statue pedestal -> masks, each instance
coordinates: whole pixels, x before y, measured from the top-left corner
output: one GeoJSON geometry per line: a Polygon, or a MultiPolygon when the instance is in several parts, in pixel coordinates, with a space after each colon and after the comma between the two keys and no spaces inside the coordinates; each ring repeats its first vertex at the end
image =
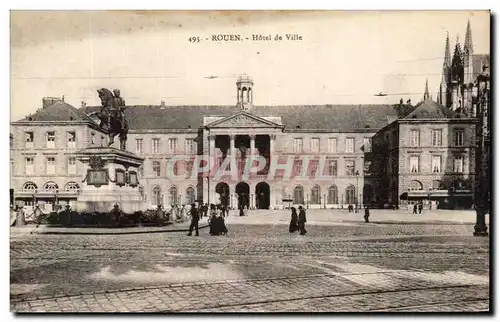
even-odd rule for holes
{"type": "Polygon", "coordinates": [[[111,211],[116,204],[125,213],[130,214],[138,211],[142,211],[146,210],[146,204],[139,190],[138,173],[138,169],[142,164],[144,159],[132,153],[108,147],[96,147],[94,148],[88,148],[78,151],[76,155],[77,159],[86,165],[85,177],[83,179],[81,192],[77,198],[76,207],[76,212],[96,212],[107,213],[111,211]]]}

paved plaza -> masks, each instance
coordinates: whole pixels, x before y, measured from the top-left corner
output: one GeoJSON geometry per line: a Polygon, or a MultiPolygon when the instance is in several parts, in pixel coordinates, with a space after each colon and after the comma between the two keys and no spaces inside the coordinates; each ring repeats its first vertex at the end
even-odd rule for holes
{"type": "Polygon", "coordinates": [[[476,213],[469,211],[428,211],[421,215],[413,215],[403,211],[373,210],[370,223],[363,223],[362,214],[348,213],[344,210],[309,210],[306,236],[288,233],[288,211],[250,211],[246,217],[236,217],[234,211],[226,221],[229,231],[228,236],[209,236],[207,228],[201,229],[199,237],[187,237],[185,232],[175,231],[148,233],[89,235],[40,234],[17,230],[11,232],[11,310],[15,312],[334,312],[338,311],[371,312],[387,311],[396,312],[418,312],[489,311],[489,238],[472,237],[476,213]]]}

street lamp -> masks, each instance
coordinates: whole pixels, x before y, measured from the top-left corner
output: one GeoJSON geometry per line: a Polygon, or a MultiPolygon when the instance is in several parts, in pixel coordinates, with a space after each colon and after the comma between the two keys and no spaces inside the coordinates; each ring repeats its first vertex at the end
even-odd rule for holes
{"type": "Polygon", "coordinates": [[[355,212],[358,213],[358,201],[359,185],[359,171],[356,171],[355,176],[356,174],[356,186],[355,203],[355,212]]]}
{"type": "Polygon", "coordinates": [[[474,227],[474,236],[488,236],[487,227],[485,221],[485,216],[486,212],[490,213],[491,211],[489,196],[490,190],[490,175],[489,171],[490,167],[490,129],[491,125],[489,108],[490,108],[490,77],[487,65],[483,65],[483,72],[477,78],[477,88],[474,89],[477,91],[477,117],[479,122],[476,126],[476,138],[477,142],[476,147],[476,187],[475,191],[476,195],[476,224],[474,227]]]}

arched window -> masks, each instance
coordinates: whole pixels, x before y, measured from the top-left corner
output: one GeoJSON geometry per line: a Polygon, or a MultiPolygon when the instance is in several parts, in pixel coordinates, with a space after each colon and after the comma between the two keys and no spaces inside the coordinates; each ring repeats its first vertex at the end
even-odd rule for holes
{"type": "Polygon", "coordinates": [[[444,190],[445,188],[443,182],[439,180],[434,180],[432,183],[432,189],[435,190],[444,190]]]}
{"type": "Polygon", "coordinates": [[[311,190],[311,204],[320,204],[321,202],[321,191],[319,186],[317,185],[315,185],[311,190]]]}
{"type": "Polygon", "coordinates": [[[336,186],[335,185],[328,187],[328,198],[327,203],[330,204],[338,204],[338,190],[336,186]]]}
{"type": "Polygon", "coordinates": [[[416,180],[412,180],[414,181],[411,181],[409,189],[413,191],[414,190],[423,190],[423,186],[421,182],[416,180]]]}
{"type": "Polygon", "coordinates": [[[65,191],[69,191],[76,192],[80,189],[79,185],[75,182],[68,182],[65,186],[65,191]]]}
{"type": "Polygon", "coordinates": [[[304,204],[304,196],[303,187],[301,186],[296,186],[294,189],[294,194],[293,203],[296,204],[304,204]]]}
{"type": "Polygon", "coordinates": [[[195,191],[193,187],[188,187],[186,190],[186,202],[187,204],[191,204],[195,202],[196,198],[195,193],[195,191]]]}
{"type": "Polygon", "coordinates": [[[58,189],[58,185],[54,182],[48,182],[44,184],[43,189],[43,190],[51,192],[56,192],[58,189]]]}
{"type": "Polygon", "coordinates": [[[346,200],[346,204],[350,204],[354,205],[356,203],[355,194],[355,187],[351,185],[347,187],[345,191],[346,200]]]}
{"type": "Polygon", "coordinates": [[[26,182],[23,186],[22,190],[25,191],[29,192],[32,191],[34,192],[37,188],[37,185],[35,183],[31,182],[26,182]]]}
{"type": "Polygon", "coordinates": [[[172,186],[169,191],[169,202],[171,205],[175,205],[178,204],[178,192],[177,187],[173,186],[172,186]]]}
{"type": "Polygon", "coordinates": [[[161,205],[162,203],[162,197],[161,188],[157,186],[153,188],[152,195],[152,203],[155,205],[161,205]]]}

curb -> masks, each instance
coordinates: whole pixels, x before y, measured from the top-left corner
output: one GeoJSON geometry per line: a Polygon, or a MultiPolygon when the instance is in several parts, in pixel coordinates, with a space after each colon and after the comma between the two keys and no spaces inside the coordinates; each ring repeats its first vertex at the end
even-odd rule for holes
{"type": "MultiPolygon", "coordinates": [[[[108,232],[83,232],[61,231],[37,231],[36,229],[29,234],[37,234],[42,235],[46,234],[57,235],[116,235],[139,234],[160,233],[181,232],[185,232],[189,231],[189,227],[183,228],[164,230],[139,231],[112,232],[106,231],[108,232]]],[[[209,226],[208,224],[199,226],[200,230],[209,226]]],[[[70,229],[72,228],[67,228],[70,229]]]]}

